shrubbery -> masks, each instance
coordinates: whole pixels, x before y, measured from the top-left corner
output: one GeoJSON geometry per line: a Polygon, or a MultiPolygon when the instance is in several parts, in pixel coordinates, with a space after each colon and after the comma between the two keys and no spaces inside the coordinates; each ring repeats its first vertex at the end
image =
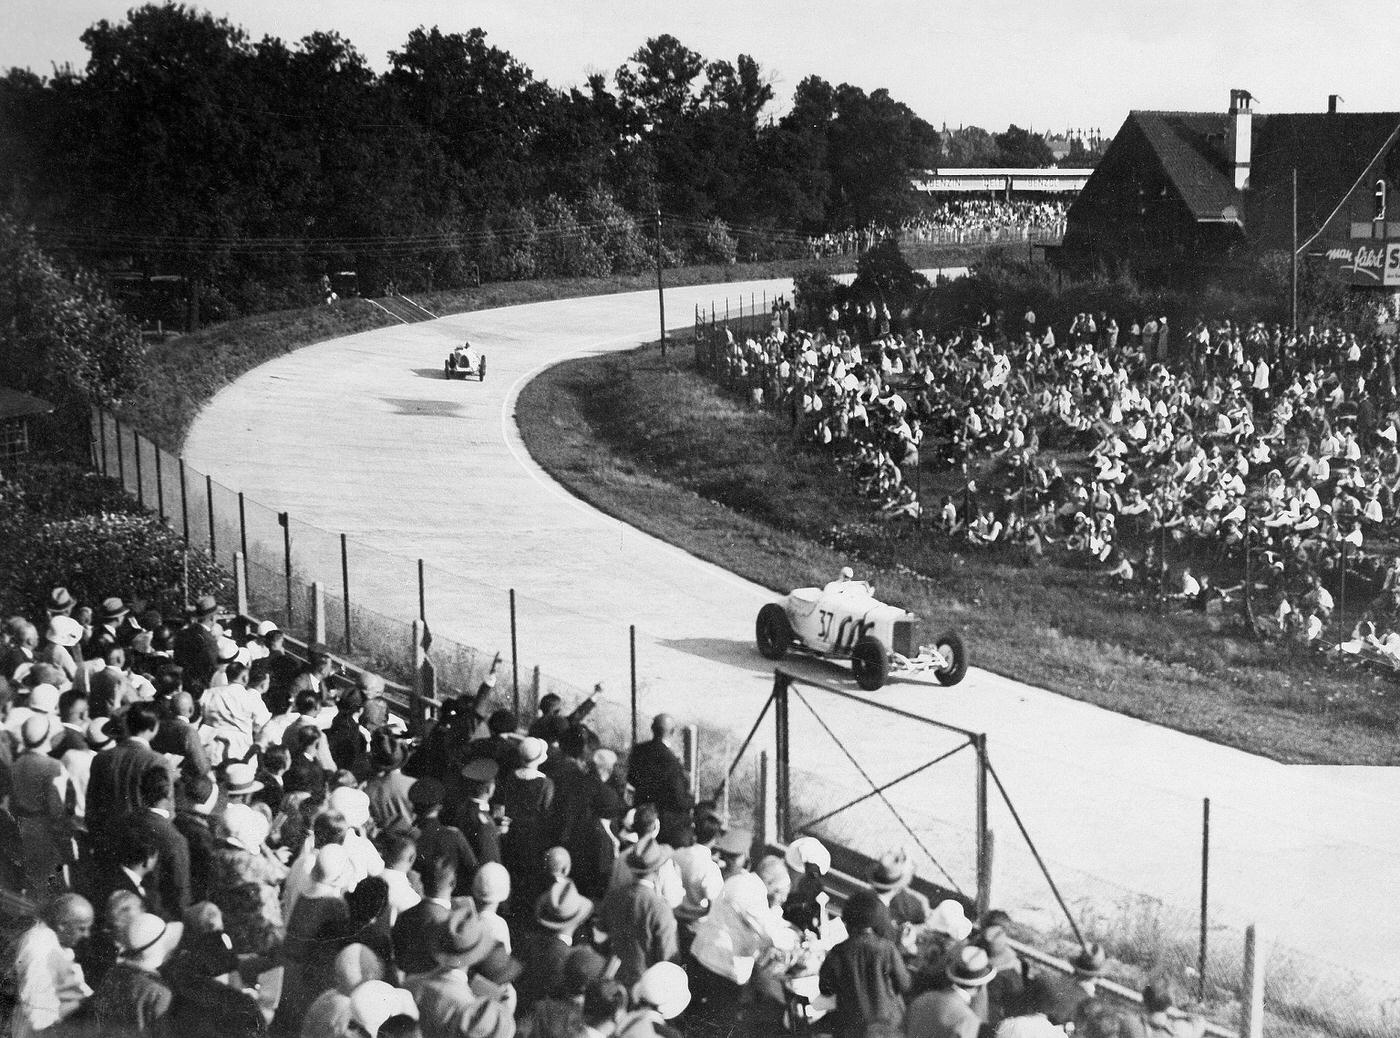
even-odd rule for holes
{"type": "Polygon", "coordinates": [[[209,593],[227,602],[232,594],[231,582],[202,549],[185,550],[182,539],[158,519],[137,509],[114,481],[65,464],[32,463],[23,467],[15,479],[0,482],[0,612],[42,616],[50,589],[66,585],[81,602],[94,603],[109,595],[143,599],[167,616],[180,616],[186,603],[186,583],[190,599],[209,593]]]}

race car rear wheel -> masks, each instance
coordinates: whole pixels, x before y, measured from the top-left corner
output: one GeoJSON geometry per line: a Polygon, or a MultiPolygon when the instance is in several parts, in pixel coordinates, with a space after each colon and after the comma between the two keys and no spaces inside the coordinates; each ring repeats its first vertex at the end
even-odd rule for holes
{"type": "Polygon", "coordinates": [[[888,679],[890,663],[888,650],[878,638],[872,635],[865,635],[857,641],[852,652],[852,669],[858,685],[864,691],[876,691],[884,685],[888,679]]]}
{"type": "Polygon", "coordinates": [[[486,375],[486,357],[482,355],[479,362],[478,377],[479,382],[484,383],[486,375]]]}
{"type": "Polygon", "coordinates": [[[964,644],[960,636],[953,632],[947,632],[937,639],[937,649],[944,658],[950,661],[949,665],[934,672],[938,680],[943,686],[951,686],[957,684],[965,677],[968,667],[964,644]]]}
{"type": "Polygon", "coordinates": [[[770,603],[761,608],[756,620],[756,641],[760,652],[765,658],[776,661],[784,658],[793,640],[793,633],[785,611],[781,605],[770,603]]]}

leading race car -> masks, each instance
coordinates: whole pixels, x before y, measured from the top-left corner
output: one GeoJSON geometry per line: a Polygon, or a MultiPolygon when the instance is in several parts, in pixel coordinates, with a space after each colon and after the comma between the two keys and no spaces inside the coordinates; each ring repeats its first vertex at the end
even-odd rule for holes
{"type": "Polygon", "coordinates": [[[465,380],[469,376],[475,376],[479,382],[484,382],[486,371],[486,357],[467,341],[450,352],[444,363],[444,377],[449,380],[459,377],[465,380]]]}
{"type": "Polygon", "coordinates": [[[756,640],[760,652],[770,660],[780,660],[794,648],[828,659],[850,659],[857,685],[866,692],[881,688],[892,674],[932,673],[945,687],[959,683],[968,671],[963,640],[954,632],[945,632],[931,644],[920,644],[918,637],[919,616],[877,600],[869,583],[854,580],[852,570],[844,567],[840,579],[820,588],[813,587],[794,589],[783,602],[763,605],[756,620],[756,640]]]}

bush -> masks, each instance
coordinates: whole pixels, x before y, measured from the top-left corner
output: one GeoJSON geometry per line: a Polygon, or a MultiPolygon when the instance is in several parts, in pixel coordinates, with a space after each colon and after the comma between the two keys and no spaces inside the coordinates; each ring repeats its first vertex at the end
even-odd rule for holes
{"type": "Polygon", "coordinates": [[[231,581],[201,549],[186,550],[181,538],[153,516],[106,512],[49,522],[34,520],[25,529],[11,530],[0,555],[0,577],[3,611],[42,616],[49,593],[54,586],[67,586],[79,601],[93,603],[111,595],[143,599],[166,616],[181,616],[186,603],[185,580],[190,600],[209,593],[227,603],[232,595],[231,581]]]}
{"type": "Polygon", "coordinates": [[[48,521],[57,521],[104,513],[141,515],[145,512],[124,491],[118,482],[78,464],[43,460],[26,460],[15,468],[4,498],[18,504],[25,510],[48,521]]]}

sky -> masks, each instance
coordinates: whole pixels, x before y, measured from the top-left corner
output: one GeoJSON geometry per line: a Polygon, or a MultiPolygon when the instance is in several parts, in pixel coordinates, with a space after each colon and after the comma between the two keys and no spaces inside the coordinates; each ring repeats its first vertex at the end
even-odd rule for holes
{"type": "MultiPolygon", "coordinates": [[[[193,5],[227,18],[256,38],[269,34],[292,42],[315,30],[337,29],[379,70],[414,27],[435,25],[447,32],[483,27],[489,38],[557,87],[580,84],[591,71],[611,73],[649,37],[668,32],[709,59],[753,55],[773,82],[777,97],[771,114],[782,114],[798,81],[810,74],[872,90],[883,87],[936,126],[974,124],[998,131],[1011,123],[1036,129],[1098,128],[1110,136],[1131,109],[1225,110],[1231,87],[1252,91],[1257,112],[1325,111],[1328,94],[1340,94],[1346,111],[1400,110],[1400,80],[1385,52],[1400,38],[1400,3],[1395,0],[940,0],[715,0],[703,3],[664,0],[212,0],[193,5]]],[[[122,20],[132,0],[0,0],[7,28],[0,35],[0,69],[19,65],[47,75],[56,64],[84,65],[87,54],[78,37],[95,20],[122,20]]]]}

